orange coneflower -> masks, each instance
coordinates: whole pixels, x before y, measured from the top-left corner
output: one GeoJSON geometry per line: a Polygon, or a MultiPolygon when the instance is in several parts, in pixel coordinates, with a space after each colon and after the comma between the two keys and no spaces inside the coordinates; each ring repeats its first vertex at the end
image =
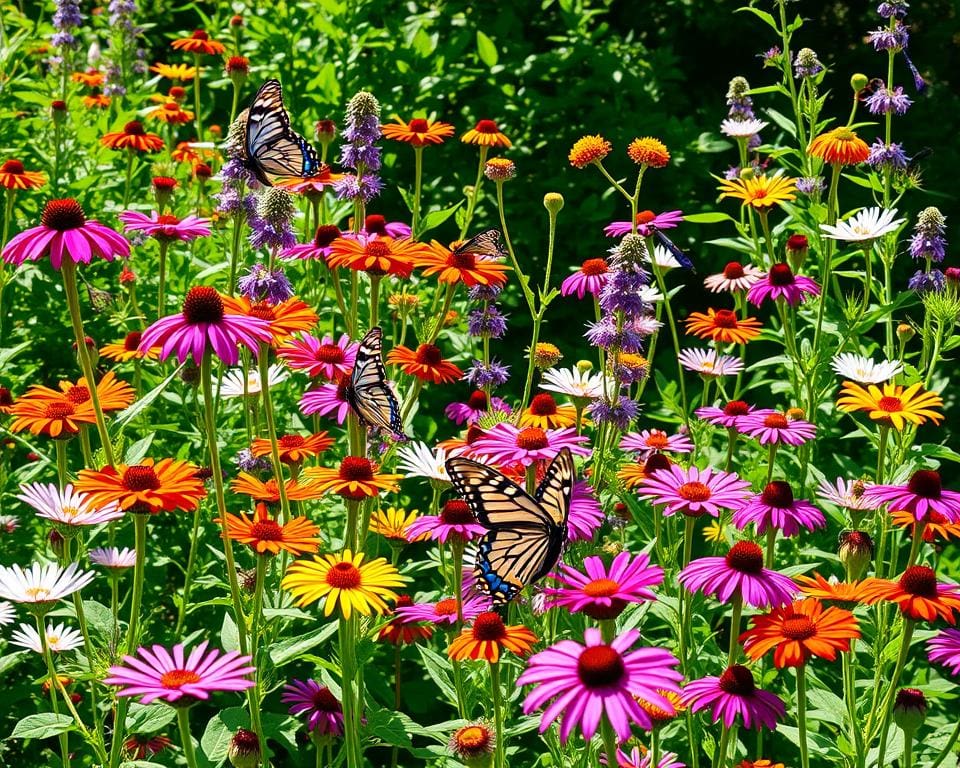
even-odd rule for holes
{"type": "Polygon", "coordinates": [[[471,627],[464,629],[461,634],[452,641],[448,649],[448,655],[452,660],[459,661],[484,659],[491,663],[497,663],[503,650],[507,650],[521,657],[529,654],[538,639],[534,633],[523,625],[506,626],[498,614],[492,611],[479,614],[475,619],[471,627]]]}
{"type": "Polygon", "coordinates": [[[481,119],[476,124],[474,128],[467,131],[461,137],[462,142],[475,145],[490,147],[510,148],[512,144],[508,137],[501,132],[496,122],[488,119],[481,119]]]}
{"type": "Polygon", "coordinates": [[[665,710],[660,706],[638,697],[636,699],[638,705],[649,715],[654,726],[659,727],[671,721],[688,709],[681,699],[681,695],[670,690],[658,688],[656,692],[670,703],[674,707],[672,711],[665,710]]]}
{"type": "Polygon", "coordinates": [[[117,501],[121,509],[136,513],[153,513],[177,510],[189,511],[195,509],[206,493],[203,482],[198,476],[198,468],[189,462],[168,458],[156,462],[149,457],[134,465],[119,464],[105,467],[99,470],[84,469],[80,471],[75,486],[76,491],[90,495],[90,504],[98,507],[117,501]]]}
{"type": "Polygon", "coordinates": [[[125,124],[122,131],[108,133],[101,138],[101,143],[108,148],[116,150],[129,149],[139,152],[156,152],[164,149],[164,142],[160,136],[145,131],[141,122],[137,121],[131,121],[125,124]]]}
{"type": "Polygon", "coordinates": [[[93,89],[95,90],[81,99],[84,106],[89,109],[96,108],[104,109],[110,106],[111,101],[109,96],[99,92],[99,89],[93,89]]]}
{"type": "Polygon", "coordinates": [[[162,63],[158,63],[150,67],[150,70],[167,79],[183,81],[189,81],[194,79],[196,74],[196,67],[185,64],[177,64],[171,65],[162,63]]]}
{"type": "Polygon", "coordinates": [[[934,570],[928,566],[915,565],[908,568],[897,581],[875,578],[868,578],[862,583],[863,602],[871,604],[881,601],[886,601],[896,603],[905,617],[914,620],[934,621],[938,616],[951,624],[955,623],[954,611],[960,611],[960,586],[956,585],[939,583],[934,570]]]}
{"type": "Polygon", "coordinates": [[[854,131],[846,127],[839,127],[811,139],[807,152],[810,156],[817,157],[832,165],[843,166],[859,164],[867,160],[870,153],[870,148],[854,131]]]}
{"type": "Polygon", "coordinates": [[[571,165],[578,169],[582,169],[591,164],[599,164],[612,150],[612,145],[602,135],[585,135],[574,143],[568,155],[568,159],[571,165]]]}
{"type": "Polygon", "coordinates": [[[529,405],[521,414],[519,423],[520,427],[537,427],[541,429],[561,428],[575,426],[577,413],[575,406],[568,404],[558,405],[552,395],[545,393],[539,393],[532,398],[529,405]]]}
{"type": "Polygon", "coordinates": [[[93,67],[84,72],[75,72],[71,74],[71,81],[76,82],[88,87],[93,88],[98,87],[103,85],[105,77],[103,73],[93,67]]]}
{"type": "Polygon", "coordinates": [[[341,462],[339,468],[311,467],[304,471],[304,475],[312,482],[316,482],[319,492],[333,492],[349,500],[357,501],[378,495],[382,491],[394,491],[398,488],[397,483],[403,476],[398,474],[381,474],[377,472],[378,467],[365,457],[347,456],[341,462]]]}
{"type": "Polygon", "coordinates": [[[43,173],[35,171],[27,171],[21,161],[16,159],[9,159],[0,166],[0,187],[9,190],[23,190],[42,187],[46,182],[46,178],[43,173]]]}
{"type": "Polygon", "coordinates": [[[345,174],[339,173],[334,173],[329,165],[323,164],[316,174],[308,178],[296,178],[278,179],[273,186],[282,188],[293,194],[302,194],[308,196],[321,196],[327,187],[331,187],[338,181],[344,178],[345,174]]]}
{"type": "MultiPolygon", "coordinates": [[[[300,464],[307,458],[316,456],[325,451],[333,445],[334,441],[326,431],[317,433],[305,436],[294,434],[283,435],[278,438],[278,448],[281,462],[288,464],[300,464]]],[[[272,449],[271,440],[263,438],[256,438],[251,445],[251,452],[256,457],[266,457],[271,455],[272,449]]]]}
{"type": "MultiPolygon", "coordinates": [[[[270,478],[264,482],[245,472],[240,472],[230,485],[232,491],[251,496],[254,500],[275,504],[280,502],[279,486],[275,478],[270,478]]],[[[323,492],[316,483],[308,482],[302,484],[292,480],[286,480],[285,485],[286,497],[291,501],[303,501],[316,499],[322,496],[323,492]]]]}
{"type": "MultiPolygon", "coordinates": [[[[116,378],[114,372],[107,372],[96,385],[101,407],[103,412],[122,410],[129,406],[135,399],[135,393],[129,384],[116,378]]],[[[81,377],[75,384],[69,381],[59,381],[60,392],[41,387],[35,389],[42,390],[56,398],[60,396],[66,397],[69,401],[78,406],[91,403],[91,395],[85,378],[81,377]]]]}
{"type": "Polygon", "coordinates": [[[16,433],[26,429],[35,435],[43,434],[56,439],[62,436],[67,437],[77,434],[83,425],[96,423],[96,417],[90,403],[78,404],[73,403],[63,395],[47,388],[34,387],[21,397],[16,399],[8,412],[14,417],[9,426],[10,431],[16,433]],[[45,389],[47,393],[36,391],[45,389]]]}
{"type": "Polygon", "coordinates": [[[862,602],[864,597],[862,588],[864,582],[858,581],[846,582],[838,580],[832,577],[828,579],[816,572],[811,576],[799,575],[794,578],[803,594],[817,599],[836,602],[853,604],[862,602]]]}
{"type": "Polygon", "coordinates": [[[437,384],[458,381],[464,373],[456,365],[443,359],[441,351],[435,344],[422,344],[414,351],[402,345],[394,347],[386,357],[386,363],[397,365],[406,373],[426,382],[428,381],[437,384]]]}
{"type": "Polygon", "coordinates": [[[338,238],[330,244],[331,251],[327,261],[331,267],[345,267],[378,275],[390,274],[405,278],[410,276],[416,259],[428,252],[428,248],[424,245],[406,238],[397,239],[386,236],[378,236],[374,239],[354,239],[338,238]]]}
{"type": "Polygon", "coordinates": [[[279,304],[271,304],[266,301],[252,302],[244,296],[233,297],[222,296],[224,308],[229,313],[254,317],[267,321],[275,344],[280,344],[287,340],[295,333],[309,331],[317,324],[318,316],[306,303],[295,297],[293,297],[279,304]]]}
{"type": "Polygon", "coordinates": [[[889,382],[884,384],[882,389],[872,384],[865,389],[860,385],[850,381],[845,381],[842,386],[841,395],[837,401],[837,407],[846,412],[866,411],[870,419],[883,425],[890,426],[901,432],[907,422],[916,425],[921,425],[929,419],[938,425],[943,419],[942,414],[932,409],[943,404],[943,399],[935,392],[922,391],[922,384],[918,382],[906,388],[889,382]]]}
{"type": "Polygon", "coordinates": [[[202,30],[195,30],[190,37],[177,39],[171,42],[172,47],[176,50],[180,50],[199,55],[203,54],[208,55],[218,55],[224,53],[226,49],[223,44],[211,39],[206,31],[202,30]]]}
{"type": "Polygon", "coordinates": [[[171,158],[178,163],[192,163],[200,161],[201,157],[200,153],[191,146],[191,142],[183,141],[177,143],[177,145],[171,152],[171,158]]]}
{"type": "Polygon", "coordinates": [[[407,122],[398,119],[395,123],[386,124],[381,126],[383,136],[387,138],[408,143],[415,147],[421,147],[431,144],[441,144],[448,137],[452,136],[455,128],[450,124],[438,121],[432,121],[422,118],[415,118],[407,122]]]}
{"type": "Polygon", "coordinates": [[[192,111],[183,109],[176,101],[167,101],[167,102],[150,110],[146,116],[151,119],[157,119],[167,124],[174,125],[184,124],[193,121],[195,115],[192,111]]]}
{"type": "MultiPolygon", "coordinates": [[[[952,523],[941,513],[934,511],[928,511],[924,518],[923,538],[925,542],[931,543],[938,539],[946,540],[953,539],[960,539],[960,523],[952,523]]],[[[901,528],[912,527],[911,536],[916,536],[916,529],[917,519],[912,512],[904,510],[891,511],[891,520],[894,525],[901,528]]]]}
{"type": "Polygon", "coordinates": [[[774,663],[777,668],[802,666],[813,656],[835,661],[837,651],[849,651],[851,640],[861,638],[857,620],[851,612],[837,607],[824,608],[823,604],[815,598],[807,598],[786,606],[775,608],[766,614],[752,617],[753,627],[739,636],[748,657],[756,661],[774,648],[774,663]]]}
{"type": "Polygon", "coordinates": [[[457,241],[446,247],[437,241],[432,239],[429,247],[424,249],[415,259],[414,266],[424,269],[424,276],[438,275],[438,282],[450,284],[462,283],[469,287],[480,285],[501,285],[507,281],[506,273],[512,267],[499,262],[477,257],[474,253],[457,251],[457,246],[461,245],[463,241],[457,241]]]}
{"type": "Polygon", "coordinates": [[[158,359],[161,347],[156,346],[144,351],[139,351],[139,345],[142,332],[138,331],[131,331],[122,341],[108,344],[100,349],[100,356],[120,362],[144,359],[158,359]]]}
{"type": "Polygon", "coordinates": [[[716,310],[711,307],[706,313],[694,312],[686,319],[687,333],[705,339],[710,339],[716,342],[727,343],[744,344],[759,337],[761,325],[759,321],[751,317],[739,318],[735,312],[725,309],[716,310]]]}
{"type": "MultiPolygon", "coordinates": [[[[266,504],[258,502],[253,518],[244,513],[237,515],[227,513],[226,518],[227,532],[232,539],[249,546],[258,554],[268,554],[275,555],[283,551],[295,556],[316,553],[321,542],[319,528],[307,518],[302,516],[292,518],[282,525],[271,517],[266,504]]],[[[218,518],[214,522],[221,523],[222,519],[218,518]]]]}

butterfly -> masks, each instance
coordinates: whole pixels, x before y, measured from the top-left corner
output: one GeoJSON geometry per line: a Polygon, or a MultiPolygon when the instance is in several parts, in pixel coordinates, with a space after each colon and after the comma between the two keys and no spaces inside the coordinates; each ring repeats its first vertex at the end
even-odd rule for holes
{"type": "Polygon", "coordinates": [[[240,115],[243,136],[242,159],[244,166],[253,173],[260,182],[272,187],[271,176],[290,178],[307,178],[318,174],[321,167],[316,151],[306,140],[291,128],[290,120],[283,103],[281,85],[276,79],[266,80],[257,92],[250,107],[240,115]]]}
{"type": "Polygon", "coordinates": [[[467,255],[491,259],[506,258],[508,254],[500,243],[501,233],[496,229],[489,229],[464,242],[452,250],[452,254],[460,256],[467,255]]]}
{"type": "Polygon", "coordinates": [[[382,359],[382,331],[379,326],[370,329],[361,341],[350,380],[345,389],[345,396],[352,409],[364,424],[371,428],[388,430],[397,441],[405,441],[410,438],[404,434],[398,401],[386,378],[386,372],[382,359]]]}
{"type": "Polygon", "coordinates": [[[692,260],[664,234],[660,230],[654,229],[653,233],[655,237],[674,257],[683,268],[696,272],[692,260]]]}
{"type": "Polygon", "coordinates": [[[457,492],[467,503],[477,518],[488,530],[480,540],[475,571],[480,589],[491,596],[495,605],[503,605],[515,598],[522,589],[547,575],[558,561],[567,538],[567,521],[575,477],[575,470],[571,452],[565,448],[553,460],[532,497],[519,486],[495,469],[463,457],[451,457],[446,462],[446,468],[457,492]]]}

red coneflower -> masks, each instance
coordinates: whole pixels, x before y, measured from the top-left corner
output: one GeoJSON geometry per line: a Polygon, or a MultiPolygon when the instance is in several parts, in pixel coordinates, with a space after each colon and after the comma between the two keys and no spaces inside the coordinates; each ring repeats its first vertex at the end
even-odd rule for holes
{"type": "Polygon", "coordinates": [[[124,125],[122,131],[109,133],[101,137],[101,143],[108,148],[116,150],[128,149],[138,152],[157,152],[164,148],[163,139],[159,136],[145,131],[141,122],[137,121],[130,121],[124,125]]]}
{"type": "Polygon", "coordinates": [[[190,37],[177,39],[171,42],[171,46],[176,50],[181,50],[198,55],[219,55],[225,52],[226,48],[223,44],[211,39],[206,31],[202,30],[195,30],[190,37]]]}

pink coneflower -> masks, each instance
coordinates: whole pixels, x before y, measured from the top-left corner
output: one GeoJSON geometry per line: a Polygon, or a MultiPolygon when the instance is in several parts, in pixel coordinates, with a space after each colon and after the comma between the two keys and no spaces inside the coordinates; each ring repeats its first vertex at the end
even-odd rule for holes
{"type": "Polygon", "coordinates": [[[694,450],[694,445],[685,434],[668,435],[665,431],[657,429],[645,429],[638,433],[632,432],[624,434],[619,444],[621,450],[638,454],[638,459],[646,459],[650,454],[659,452],[688,453],[694,450]]]}
{"type": "Polygon", "coordinates": [[[637,603],[656,600],[656,596],[648,587],[660,585],[663,580],[663,570],[657,566],[651,566],[648,554],[633,555],[625,550],[615,557],[608,569],[601,558],[596,556],[585,558],[582,572],[561,563],[558,572],[549,575],[561,585],[557,588],[549,587],[544,590],[549,599],[547,607],[564,607],[572,613],[582,612],[595,620],[608,620],[618,617],[629,603],[637,603]]]}
{"type": "Polygon", "coordinates": [[[793,446],[799,446],[814,438],[817,428],[811,423],[799,418],[790,418],[785,414],[775,410],[767,409],[761,409],[743,417],[736,423],[739,431],[751,437],[758,439],[761,445],[778,444],[785,444],[793,446]]]}
{"type": "Polygon", "coordinates": [[[346,421],[351,409],[349,402],[346,397],[346,388],[349,381],[349,377],[341,376],[336,382],[324,384],[318,387],[311,388],[304,393],[299,402],[299,408],[304,415],[312,415],[329,416],[335,419],[337,423],[341,425],[346,421]]]}
{"type": "MultiPolygon", "coordinates": [[[[458,622],[457,609],[457,602],[455,598],[451,597],[442,599],[434,603],[418,603],[408,606],[398,606],[395,610],[395,615],[408,622],[426,622],[436,625],[452,626],[458,622]]],[[[482,613],[491,610],[491,602],[489,598],[476,592],[465,589],[462,604],[463,621],[469,622],[482,613]]]]}
{"type": "Polygon", "coordinates": [[[452,537],[456,537],[462,541],[469,541],[480,537],[486,532],[486,528],[478,523],[470,508],[465,501],[458,499],[451,499],[444,503],[440,514],[435,516],[427,515],[421,516],[408,527],[406,534],[408,542],[413,542],[425,534],[429,534],[430,538],[444,544],[452,537]]]}
{"type": "Polygon", "coordinates": [[[609,268],[607,261],[602,258],[592,258],[584,261],[578,270],[563,280],[561,284],[561,294],[565,296],[576,295],[580,300],[588,293],[596,298],[608,280],[609,268]]]}
{"type": "Polygon", "coordinates": [[[749,290],[752,286],[763,278],[763,272],[750,264],[743,265],[738,262],[729,262],[720,273],[711,275],[704,279],[704,285],[711,291],[715,293],[724,292],[734,293],[749,290]]]}
{"type": "Polygon", "coordinates": [[[729,401],[723,408],[712,406],[699,407],[694,413],[697,417],[714,425],[736,429],[744,417],[754,412],[755,408],[742,400],[729,401]]]}
{"type": "Polygon", "coordinates": [[[180,706],[198,700],[206,700],[213,691],[243,691],[253,686],[255,682],[247,676],[255,671],[249,656],[241,656],[237,651],[223,652],[217,649],[207,650],[207,642],[203,641],[185,657],[184,644],[176,644],[171,651],[159,645],[139,648],[136,656],[124,655],[122,665],[110,667],[104,684],[120,686],[117,697],[140,696],[144,705],[159,699],[169,704],[180,706]]]}
{"type": "Polygon", "coordinates": [[[195,362],[199,365],[205,353],[210,350],[228,365],[236,365],[239,359],[238,345],[243,345],[256,352],[261,342],[270,343],[273,338],[268,321],[256,317],[226,313],[222,297],[213,287],[196,286],[189,289],[183,303],[181,313],[164,317],[150,325],[142,334],[139,349],[145,351],[161,346],[160,359],[164,360],[175,352],[179,362],[183,363],[192,354],[195,362]]]}
{"type": "Polygon", "coordinates": [[[587,436],[577,435],[575,428],[544,429],[533,427],[520,428],[508,422],[502,422],[494,426],[472,444],[470,455],[488,457],[491,462],[499,464],[520,463],[527,467],[537,460],[553,460],[564,447],[569,448],[574,455],[586,456],[590,455],[590,449],[585,445],[588,441],[587,436]]]}
{"type": "Polygon", "coordinates": [[[344,235],[335,225],[322,225],[317,228],[313,241],[305,244],[298,244],[285,249],[279,255],[284,259],[321,259],[326,260],[332,252],[332,243],[344,235]]]}
{"type": "Polygon", "coordinates": [[[714,596],[724,604],[736,595],[751,607],[777,607],[791,602],[798,589],[790,578],[775,571],[764,568],[763,550],[756,544],[749,541],[738,541],[724,557],[705,557],[694,560],[682,570],[677,580],[691,593],[698,591],[714,596]]]}
{"type": "Polygon", "coordinates": [[[370,214],[365,217],[362,233],[368,235],[385,236],[393,238],[409,238],[412,234],[412,230],[410,226],[403,222],[395,221],[391,222],[386,220],[384,216],[379,214],[370,214]]]}
{"type": "Polygon", "coordinates": [[[700,349],[694,348],[682,350],[678,357],[684,368],[705,377],[718,377],[740,373],[743,369],[743,364],[740,358],[729,355],[718,354],[715,349],[700,349]]]}
{"type": "Polygon", "coordinates": [[[62,491],[54,484],[30,483],[21,486],[21,492],[16,497],[30,506],[36,511],[37,516],[51,521],[61,528],[61,533],[65,533],[63,527],[70,527],[103,524],[124,517],[125,513],[114,502],[97,507],[91,504],[87,495],[75,492],[72,484],[67,484],[62,491]]]}
{"type": "Polygon", "coordinates": [[[474,390],[469,397],[466,402],[454,402],[447,405],[444,410],[445,415],[459,426],[465,423],[471,424],[488,413],[488,403],[491,413],[511,413],[511,407],[501,398],[488,396],[483,390],[474,390]]]}
{"type": "MultiPolygon", "coordinates": [[[[615,764],[611,764],[605,755],[601,756],[600,761],[602,765],[606,765],[612,768],[652,768],[652,756],[649,750],[641,751],[640,747],[634,746],[629,754],[618,748],[615,764]]],[[[671,752],[663,752],[660,757],[656,768],[686,768],[685,764],[679,761],[677,753],[671,752]]]]}
{"type": "Polygon", "coordinates": [[[863,490],[863,500],[875,509],[886,504],[890,510],[904,510],[910,512],[917,520],[921,520],[930,513],[939,513],[950,523],[960,523],[960,493],[943,489],[940,474],[933,470],[917,470],[910,478],[906,485],[873,485],[863,490]]]}
{"type": "MultiPolygon", "coordinates": [[[[675,228],[683,219],[683,214],[679,209],[658,214],[647,210],[637,213],[636,217],[637,233],[645,238],[653,235],[654,231],[675,228]]],[[[627,221],[614,221],[604,228],[604,233],[609,237],[619,237],[633,232],[633,222],[627,221]]]]}
{"type": "Polygon", "coordinates": [[[7,243],[2,252],[3,261],[19,266],[26,260],[35,261],[49,254],[52,268],[59,270],[65,255],[75,263],[89,264],[95,255],[111,262],[116,254],[125,258],[130,252],[130,243],[118,233],[94,220],[88,220],[80,204],[72,198],[51,200],[47,203],[41,216],[41,224],[17,234],[7,243]]]}
{"type": "Polygon", "coordinates": [[[767,484],[763,492],[750,499],[743,505],[734,511],[732,520],[735,526],[741,530],[751,523],[755,523],[757,534],[764,534],[769,527],[778,530],[785,536],[789,537],[797,534],[801,529],[812,530],[823,527],[826,523],[823,513],[807,501],[795,499],[790,484],[783,481],[774,481],[767,484]]]}
{"type": "Polygon", "coordinates": [[[577,480],[574,485],[572,493],[567,522],[567,535],[568,543],[583,540],[588,541],[592,540],[596,532],[601,526],[605,517],[601,505],[595,496],[591,485],[585,480],[577,480]]]}
{"type": "Polygon", "coordinates": [[[311,679],[304,681],[294,679],[284,686],[280,701],[292,705],[289,709],[289,714],[296,715],[307,714],[307,729],[321,736],[342,736],[344,731],[344,719],[341,703],[330,690],[311,679]]]}
{"type": "Polygon", "coordinates": [[[107,569],[118,572],[134,566],[136,561],[136,554],[135,550],[125,548],[121,550],[116,547],[108,548],[97,548],[89,550],[88,557],[92,565],[98,565],[107,569]]]}
{"type": "Polygon", "coordinates": [[[646,729],[652,728],[651,716],[637,703],[637,698],[671,713],[675,708],[663,692],[678,693],[682,675],[674,669],[680,663],[670,652],[659,648],[641,648],[630,651],[639,637],[639,631],[629,629],[608,644],[604,643],[599,629],[589,627],[585,632],[585,646],[571,640],[564,640],[530,658],[524,671],[517,680],[518,685],[535,684],[536,688],[528,694],[523,704],[524,713],[529,714],[553,699],[541,718],[540,733],[544,733],[557,718],[562,717],[560,739],[564,744],[577,726],[585,739],[590,740],[598,729],[601,717],[605,716],[622,742],[630,737],[632,722],[646,729]]]}
{"type": "Polygon", "coordinates": [[[946,628],[927,641],[928,659],[932,662],[936,662],[948,667],[954,676],[960,675],[960,629],[946,628]]]}
{"type": "Polygon", "coordinates": [[[327,335],[321,340],[311,335],[304,334],[298,338],[292,338],[283,344],[277,351],[277,357],[284,361],[290,369],[303,371],[312,378],[322,377],[333,382],[339,376],[349,376],[354,366],[360,343],[352,343],[347,334],[342,334],[335,344],[332,336],[327,335]]]}
{"type": "Polygon", "coordinates": [[[118,217],[124,225],[124,232],[137,231],[142,231],[158,240],[169,242],[175,240],[189,242],[197,238],[210,235],[210,220],[191,215],[181,220],[172,215],[159,213],[154,211],[148,216],[140,212],[130,210],[121,212],[118,217]]]}
{"type": "Polygon", "coordinates": [[[874,504],[864,498],[864,491],[873,484],[863,480],[847,480],[843,478],[837,478],[834,484],[825,479],[821,480],[818,486],[818,497],[845,509],[857,510],[874,509],[874,504]]]}
{"type": "Polygon", "coordinates": [[[713,722],[721,720],[726,728],[732,727],[738,715],[742,720],[743,725],[748,728],[775,730],[779,719],[785,715],[785,703],[774,694],[757,688],[752,673],[743,665],[731,665],[719,677],[709,676],[691,682],[686,685],[682,694],[682,701],[695,712],[710,708],[713,722]]]}
{"type": "Polygon", "coordinates": [[[773,265],[765,277],[750,287],[747,294],[747,299],[756,306],[760,306],[765,300],[783,298],[789,305],[794,306],[803,301],[807,295],[820,295],[820,287],[811,279],[805,276],[795,275],[786,263],[778,263],[773,265]]]}
{"type": "Polygon", "coordinates": [[[655,505],[665,505],[663,515],[671,516],[679,512],[692,517],[699,517],[706,513],[718,518],[721,508],[736,509],[749,494],[749,483],[740,479],[735,473],[729,473],[708,468],[702,469],[691,467],[686,469],[674,464],[667,468],[656,470],[640,484],[637,490],[638,494],[648,499],[655,505]]]}

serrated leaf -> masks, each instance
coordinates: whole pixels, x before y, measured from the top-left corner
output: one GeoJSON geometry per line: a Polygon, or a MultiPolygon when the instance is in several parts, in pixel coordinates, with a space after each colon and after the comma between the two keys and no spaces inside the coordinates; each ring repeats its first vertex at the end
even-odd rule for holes
{"type": "Polygon", "coordinates": [[[42,739],[51,737],[75,729],[73,720],[69,715],[52,713],[41,713],[28,716],[19,721],[14,728],[9,738],[14,739],[42,739]]]}

